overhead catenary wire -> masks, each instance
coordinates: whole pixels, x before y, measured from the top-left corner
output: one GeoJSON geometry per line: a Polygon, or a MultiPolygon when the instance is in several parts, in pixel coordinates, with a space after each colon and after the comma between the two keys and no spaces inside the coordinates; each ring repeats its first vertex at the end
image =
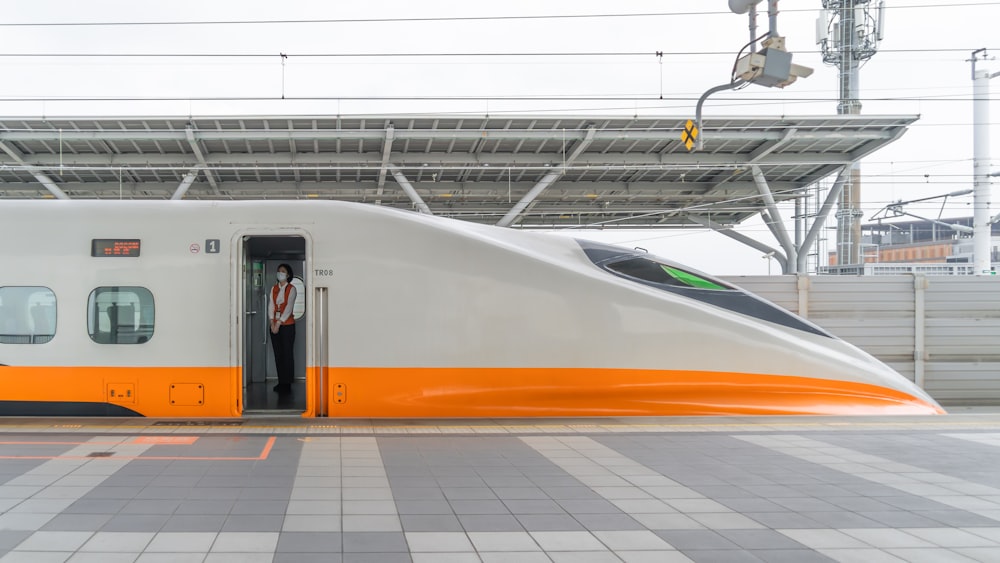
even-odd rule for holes
{"type": "MultiPolygon", "coordinates": [[[[274,96],[121,96],[77,96],[73,95],[61,96],[0,96],[0,100],[12,102],[68,102],[164,101],[169,102],[183,101],[224,102],[252,101],[256,102],[282,100],[299,101],[522,101],[645,101],[661,100],[656,94],[626,96],[618,95],[506,95],[502,94],[484,95],[460,95],[376,95],[274,96]]],[[[745,105],[803,103],[825,103],[836,101],[837,97],[792,97],[776,99],[772,97],[750,97],[742,96],[738,98],[718,98],[722,101],[740,102],[736,105],[745,105]]],[[[955,97],[959,95],[943,95],[939,96],[900,96],[866,97],[863,101],[876,102],[918,101],[925,102],[963,102],[974,101],[969,97],[955,97]]],[[[690,102],[698,99],[693,96],[664,97],[662,101],[690,102]]],[[[990,97],[986,101],[995,101],[999,98],[990,97]]]]}
{"type": "MultiPolygon", "coordinates": [[[[435,57],[448,58],[449,61],[455,60],[461,57],[474,57],[480,60],[487,57],[508,57],[516,62],[527,61],[528,59],[548,56],[548,57],[569,59],[576,58],[592,58],[603,57],[607,59],[607,64],[612,64],[612,58],[615,61],[628,57],[637,56],[649,57],[650,53],[623,53],[606,54],[598,53],[513,53],[389,53],[333,54],[333,55],[321,53],[290,54],[294,57],[306,58],[310,61],[298,61],[304,64],[328,64],[332,62],[356,62],[362,57],[376,57],[382,60],[375,61],[371,61],[372,64],[381,64],[385,61],[388,62],[397,57],[402,61],[414,61],[421,56],[428,57],[435,57]],[[324,62],[323,57],[337,58],[334,60],[324,62]]],[[[760,97],[746,98],[741,98],[739,103],[735,103],[730,105],[741,105],[745,106],[766,104],[771,105],[779,103],[782,104],[799,104],[826,103],[833,98],[828,98],[820,100],[813,98],[788,99],[778,100],[771,98],[764,99],[760,97]]],[[[232,60],[228,62],[239,64],[244,60],[250,63],[255,62],[254,57],[274,57],[273,53],[266,54],[236,54],[235,56],[241,57],[241,61],[232,60]]],[[[694,56],[702,54],[708,56],[724,55],[731,56],[732,52],[718,53],[708,52],[692,54],[688,53],[677,52],[675,53],[666,53],[666,57],[677,57],[694,56]]],[[[967,51],[970,49],[944,49],[938,50],[916,49],[902,49],[895,52],[917,52],[921,53],[938,52],[942,53],[963,51],[967,51]]],[[[93,53],[79,53],[71,55],[73,59],[65,64],[88,64],[88,62],[80,59],[89,55],[96,55],[93,53]]],[[[175,54],[165,53],[153,55],[160,60],[148,61],[155,65],[161,61],[168,64],[173,61],[168,60],[175,54]]],[[[202,53],[200,54],[178,54],[177,56],[185,57],[189,56],[193,57],[208,58],[221,54],[217,53],[202,53]]],[[[39,60],[14,61],[24,64],[47,64],[52,61],[46,60],[39,60]]],[[[135,57],[143,57],[142,53],[124,55],[122,61],[128,60],[131,63],[136,61],[135,57]]],[[[638,98],[630,97],[624,97],[620,98],[609,98],[609,101],[633,101],[638,98]]],[[[546,97],[538,101],[551,101],[559,103],[564,103],[564,101],[555,97],[546,97]]],[[[336,99],[338,102],[338,114],[340,113],[339,108],[339,102],[343,99],[351,99],[338,96],[332,96],[326,99],[336,99]]],[[[52,56],[58,57],[58,54],[47,54],[41,53],[36,55],[41,58],[52,56]]],[[[687,100],[683,98],[675,98],[678,107],[687,100]]],[[[962,98],[968,99],[968,95],[956,96],[953,101],[962,101],[962,98]]],[[[913,100],[919,101],[928,98],[922,93],[920,97],[910,98],[913,100]]],[[[200,101],[190,97],[181,97],[183,101],[200,101]]],[[[498,114],[503,113],[503,110],[492,109],[491,114],[498,114]]],[[[885,98],[889,102],[901,100],[897,97],[885,98]]],[[[487,96],[487,101],[501,98],[497,96],[487,96]]],[[[658,108],[663,106],[658,106],[644,103],[643,105],[652,108],[658,108]]],[[[901,178],[899,183],[901,186],[907,183],[905,179],[901,178]]],[[[797,50],[796,53],[807,53],[811,51],[805,51],[797,50]]],[[[274,92],[273,87],[264,91],[265,92],[274,92]]],[[[660,98],[662,98],[662,84],[660,90],[660,98]]],[[[117,57],[120,55],[110,54],[111,57],[117,57]]],[[[294,72],[294,69],[290,66],[290,72],[294,72]]],[[[248,91],[253,92],[257,88],[253,88],[248,91]]],[[[455,107],[460,107],[462,104],[455,104],[455,107]]],[[[802,93],[800,89],[797,93],[801,96],[802,93]]],[[[560,110],[542,110],[545,111],[562,111],[560,110]]],[[[14,57],[19,56],[15,54],[8,55],[14,57]]],[[[946,178],[940,177],[938,177],[946,182],[946,178]]],[[[187,61],[195,65],[195,61],[187,61]]],[[[7,56],[7,54],[0,54],[0,56],[7,56]]],[[[47,101],[61,101],[52,99],[47,101]]],[[[284,87],[282,87],[282,92],[284,95],[284,87]]],[[[409,100],[410,98],[397,98],[409,100]]],[[[921,123],[916,126],[926,125],[921,123]]],[[[378,101],[380,100],[374,99],[371,101],[378,101]]],[[[227,56],[224,53],[220,56],[227,56]]],[[[508,182],[511,180],[508,175],[508,182]]],[[[761,232],[768,232],[762,229],[761,232]]],[[[7,60],[3,62],[13,62],[7,60]]],[[[737,98],[733,98],[734,103],[737,98]]],[[[668,61],[669,64],[674,61],[668,61]]],[[[474,64],[483,64],[478,62],[474,64]]],[[[235,90],[237,93],[241,90],[235,90]]],[[[246,89],[241,92],[247,92],[246,89]]],[[[899,92],[895,92],[891,94],[896,94],[899,92]]],[[[247,101],[256,101],[251,99],[247,101]]],[[[411,98],[417,100],[419,98],[411,98]]],[[[648,101],[656,101],[651,99],[648,101]]],[[[425,98],[432,100],[432,98],[425,98]]]]}
{"type": "MultiPolygon", "coordinates": [[[[303,100],[337,100],[339,113],[339,101],[346,100],[375,101],[391,100],[418,101],[450,101],[454,99],[467,99],[473,101],[484,100],[488,102],[497,100],[553,102],[559,104],[577,101],[615,101],[628,102],[643,101],[643,107],[658,109],[665,106],[648,103],[657,101],[652,95],[648,99],[637,96],[581,97],[554,95],[524,98],[517,96],[490,95],[475,97],[400,96],[396,97],[350,97],[342,96],[308,97],[297,98],[303,100]]],[[[506,56],[520,60],[530,57],[548,56],[559,57],[606,57],[613,58],[629,56],[650,56],[649,52],[631,54],[623,53],[427,53],[391,53],[331,54],[317,53],[291,54],[291,56],[317,59],[328,56],[341,58],[366,57],[377,57],[388,59],[395,57],[405,57],[408,61],[421,56],[437,56],[453,58],[465,56],[477,57],[506,56]]],[[[732,98],[732,102],[725,105],[736,106],[787,104],[804,104],[827,103],[835,98],[812,98],[802,97],[799,90],[800,97],[775,100],[774,97],[732,98]]],[[[179,96],[172,98],[147,98],[143,99],[131,98],[137,101],[181,101],[190,103],[192,101],[265,101],[279,98],[229,97],[216,98],[204,97],[179,96]]],[[[162,58],[174,56],[212,57],[217,55],[226,56],[224,53],[178,54],[163,53],[152,55],[162,58]]],[[[90,101],[82,97],[50,98],[35,98],[26,101],[56,102],[67,101],[90,101]]],[[[938,50],[916,49],[902,49],[897,52],[936,52],[967,51],[967,49],[944,49],[938,50]]],[[[950,4],[948,6],[975,5],[1000,5],[1000,2],[972,2],[968,3],[950,4]]],[[[689,98],[681,97],[668,98],[665,102],[675,101],[678,107],[696,97],[689,98]]],[[[958,95],[949,100],[943,98],[934,101],[943,102],[949,101],[962,102],[968,99],[968,95],[958,95]]],[[[274,52],[265,54],[233,54],[242,57],[275,57],[274,52]]],[[[102,55],[91,53],[78,53],[69,55],[74,57],[72,64],[76,64],[80,57],[102,55]]],[[[491,107],[491,114],[512,113],[519,113],[525,110],[509,111],[491,107]]],[[[95,101],[107,102],[130,101],[124,98],[107,97],[95,101]]],[[[903,101],[902,96],[882,97],[881,101],[890,102],[903,101]]],[[[931,99],[926,95],[904,98],[910,101],[922,101],[931,99]]],[[[111,56],[142,57],[142,52],[133,54],[107,54],[111,56]]],[[[666,53],[666,56],[691,56],[689,52],[666,53]]],[[[633,14],[609,14],[608,17],[633,17],[633,14]]],[[[721,53],[706,52],[705,55],[721,55],[732,56],[732,52],[721,53]]],[[[37,53],[38,57],[59,56],[59,54],[37,53]]],[[[548,108],[539,111],[568,111],[570,110],[548,108]]],[[[912,127],[927,126],[923,123],[916,123],[912,127]]],[[[585,15],[585,17],[599,17],[600,14],[585,15]]],[[[0,54],[1,56],[20,56],[16,54],[0,54]]],[[[706,13],[730,14],[724,11],[706,13]]],[[[924,8],[932,5],[924,4],[916,7],[924,8]]],[[[782,10],[786,11],[815,11],[813,10],[782,10]]],[[[128,22],[119,22],[114,25],[124,25],[128,22]]],[[[323,23],[321,22],[305,21],[302,23],[323,23]]],[[[272,87],[264,92],[274,92],[272,87]]],[[[49,61],[37,61],[43,65],[49,61]]],[[[26,65],[35,61],[24,61],[26,65]]],[[[525,19],[517,17],[504,19],[525,19]]],[[[415,21],[425,21],[424,17],[415,21]]],[[[186,22],[177,22],[179,26],[186,22]]],[[[324,64],[318,60],[316,64],[324,64]]],[[[442,115],[439,111],[434,115],[442,115]]],[[[425,18],[430,21],[435,18],[425,18]]],[[[800,54],[805,51],[795,51],[800,54]]],[[[156,25],[157,21],[149,24],[156,25]]],[[[296,98],[289,98],[293,102],[296,98]]],[[[461,107],[461,103],[454,106],[461,107]]],[[[637,109],[639,104],[634,104],[637,109]]],[[[244,22],[250,24],[255,22],[244,22]]]]}
{"type": "MultiPolygon", "coordinates": [[[[0,26],[30,26],[171,25],[326,23],[376,22],[391,21],[411,22],[485,20],[520,20],[574,18],[603,18],[705,15],[717,14],[732,15],[724,10],[627,13],[563,14],[474,16],[408,17],[393,18],[214,20],[118,22],[101,21],[75,22],[0,22],[0,26]]],[[[509,58],[516,59],[552,57],[559,58],[587,58],[656,57],[662,63],[663,57],[732,56],[731,51],[635,51],[527,52],[509,51],[487,52],[442,52],[296,53],[281,50],[282,62],[289,57],[313,60],[332,59],[336,60],[377,58],[390,60],[396,58],[411,60],[418,58],[509,58]]],[[[627,101],[637,105],[644,96],[520,96],[507,94],[475,96],[349,96],[343,95],[286,97],[284,90],[285,72],[282,66],[282,99],[305,101],[337,100],[338,104],[342,101],[446,101],[458,100],[483,101],[501,100],[506,101],[627,101]]],[[[206,52],[202,53],[71,53],[8,53],[0,53],[0,58],[40,58],[53,59],[110,58],[132,60],[144,58],[165,59],[183,58],[218,59],[236,58],[249,60],[274,57],[275,53],[206,52]]],[[[271,97],[241,96],[42,96],[9,94],[0,100],[15,102],[53,102],[158,101],[210,102],[271,101],[271,97]]],[[[832,97],[813,98],[799,97],[779,99],[744,98],[743,104],[770,104],[829,103],[832,97]]],[[[948,7],[968,7],[1000,5],[995,2],[954,2],[912,3],[902,6],[890,6],[891,9],[948,7]]],[[[883,49],[882,53],[936,53],[967,52],[970,48],[923,48],[883,49]]],[[[866,98],[867,102],[925,101],[927,96],[906,98],[896,97],[866,98]]],[[[686,103],[695,97],[663,97],[660,87],[660,98],[667,102],[686,103]]],[[[811,12],[815,9],[786,9],[782,12],[811,12]]],[[[965,101],[969,98],[955,97],[953,101],[965,101]]],[[[801,54],[820,52],[797,50],[801,54]]],[[[560,111],[551,107],[544,111],[560,111]]]]}
{"type": "MultiPolygon", "coordinates": [[[[521,58],[644,57],[654,56],[660,59],[666,57],[719,56],[732,57],[732,51],[536,51],[532,52],[504,51],[469,51],[445,52],[441,51],[427,52],[410,51],[406,52],[386,51],[364,52],[283,52],[276,54],[284,58],[333,59],[374,58],[473,58],[477,57],[492,58],[504,57],[521,58]]],[[[272,59],[276,53],[248,52],[0,52],[0,58],[84,58],[133,59],[150,58],[205,59],[209,58],[258,59],[272,59]]],[[[980,47],[935,47],[880,49],[880,53],[966,53],[980,47]]],[[[796,49],[797,54],[820,54],[820,50],[796,49]]],[[[985,47],[989,50],[1000,50],[1000,47],[985,47]]]]}
{"type": "MultiPolygon", "coordinates": [[[[272,19],[250,20],[183,20],[141,21],[21,22],[0,22],[0,27],[108,27],[131,26],[199,26],[222,25],[292,25],[315,24],[336,24],[446,22],[486,21],[490,22],[509,21],[566,19],[595,19],[704,16],[731,15],[730,11],[720,10],[703,11],[571,14],[510,15],[398,17],[363,18],[272,19]]],[[[927,4],[890,5],[885,9],[893,10],[994,6],[1000,5],[998,1],[984,1],[982,2],[938,2],[927,4]]],[[[816,12],[813,8],[783,8],[782,13],[807,12],[816,12]]]]}

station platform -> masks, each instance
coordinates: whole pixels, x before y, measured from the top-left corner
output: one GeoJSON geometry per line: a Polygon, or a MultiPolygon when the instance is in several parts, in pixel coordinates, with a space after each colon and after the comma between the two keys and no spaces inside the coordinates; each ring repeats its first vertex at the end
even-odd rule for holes
{"type": "Polygon", "coordinates": [[[140,419],[0,419],[0,562],[188,563],[261,562],[425,563],[644,562],[996,562],[1000,554],[1000,413],[953,409],[957,414],[935,417],[800,417],[536,420],[310,420],[295,418],[252,418],[204,421],[140,419]]]}

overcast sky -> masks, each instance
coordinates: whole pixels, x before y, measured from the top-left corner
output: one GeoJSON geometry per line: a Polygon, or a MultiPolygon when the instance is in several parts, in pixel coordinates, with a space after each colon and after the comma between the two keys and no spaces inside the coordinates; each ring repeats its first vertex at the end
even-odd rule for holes
{"type": "MultiPolygon", "coordinates": [[[[747,17],[729,13],[726,0],[449,2],[441,1],[176,1],[38,0],[6,3],[0,20],[4,54],[190,54],[196,57],[118,58],[0,57],[0,117],[176,116],[461,113],[484,114],[627,114],[693,117],[696,98],[708,88],[727,82],[736,52],[748,41],[747,17]],[[433,21],[377,21],[187,25],[19,26],[26,23],[373,20],[397,18],[459,18],[433,21]],[[531,56],[426,56],[320,57],[316,55],[431,53],[641,53],[636,55],[531,56]],[[640,14],[646,16],[467,20],[471,17],[640,14]],[[142,101],[76,101],[72,98],[159,98],[142,101]],[[559,100],[512,100],[503,98],[549,96],[559,100]],[[212,57],[208,54],[262,55],[258,57],[212,57]],[[477,99],[426,100],[419,97],[464,97],[477,99]],[[602,97],[615,99],[573,100],[566,97],[602,97]],[[322,100],[280,100],[285,98],[327,98],[322,100]]],[[[903,138],[862,162],[865,220],[889,201],[937,195],[972,187],[972,109],[971,50],[985,47],[1000,53],[1000,1],[887,0],[885,35],[880,52],[861,69],[862,114],[921,115],[903,138]]],[[[813,76],[780,91],[756,86],[712,97],[706,106],[705,115],[835,115],[838,69],[823,64],[815,44],[815,24],[822,0],[782,0],[778,26],[796,63],[815,68],[813,76]]],[[[714,232],[647,232],[609,234],[605,239],[641,246],[716,274],[766,273],[768,259],[714,232]]],[[[944,216],[966,216],[971,214],[971,195],[949,200],[944,216]]],[[[739,230],[773,244],[770,235],[759,221],[750,221],[739,230]]],[[[935,202],[910,208],[915,214],[938,215],[935,202]]],[[[1000,71],[1000,62],[991,61],[984,66],[1000,71]]],[[[995,102],[991,122],[1000,121],[995,102]]],[[[994,154],[999,149],[993,124],[994,154]]]]}

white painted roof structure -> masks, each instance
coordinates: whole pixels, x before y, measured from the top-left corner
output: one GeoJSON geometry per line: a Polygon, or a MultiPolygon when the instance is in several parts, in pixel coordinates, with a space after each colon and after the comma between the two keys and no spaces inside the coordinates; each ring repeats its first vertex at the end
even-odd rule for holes
{"type": "Polygon", "coordinates": [[[705,119],[704,150],[689,153],[680,139],[687,118],[668,117],[554,116],[502,117],[383,115],[379,116],[167,118],[0,119],[0,198],[257,199],[316,198],[364,202],[409,209],[484,223],[523,227],[600,224],[605,227],[721,226],[737,224],[767,207],[769,197],[778,202],[801,196],[805,189],[900,137],[917,116],[746,117],[705,119]]]}

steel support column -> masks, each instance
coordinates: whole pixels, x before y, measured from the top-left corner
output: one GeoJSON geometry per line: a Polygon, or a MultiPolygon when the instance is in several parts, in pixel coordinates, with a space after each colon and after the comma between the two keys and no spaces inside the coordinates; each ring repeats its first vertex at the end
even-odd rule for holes
{"type": "Polygon", "coordinates": [[[388,164],[392,145],[395,135],[394,125],[389,124],[386,128],[383,145],[381,165],[379,171],[375,203],[377,205],[381,205],[381,198],[383,194],[386,177],[388,169],[388,164]]]}
{"type": "Polygon", "coordinates": [[[186,174],[170,199],[173,200],[178,200],[182,199],[197,177],[199,170],[197,169],[193,169],[186,174]]]}
{"type": "Polygon", "coordinates": [[[829,192],[803,241],[798,253],[799,265],[798,272],[805,272],[808,251],[817,239],[835,205],[839,199],[845,185],[850,176],[853,166],[850,162],[842,168],[829,192]]]}
{"type": "Polygon", "coordinates": [[[420,212],[425,214],[434,215],[430,209],[413,187],[412,185],[397,167],[389,167],[395,180],[420,212]]]}
{"type": "Polygon", "coordinates": [[[203,168],[206,179],[209,183],[216,195],[222,195],[219,189],[218,184],[214,177],[213,173],[209,170],[207,162],[199,146],[193,130],[190,126],[185,128],[185,136],[194,153],[196,158],[203,168]]]}
{"type": "Polygon", "coordinates": [[[760,251],[768,255],[772,255],[779,264],[783,272],[787,270],[788,261],[785,255],[781,251],[761,242],[746,236],[733,230],[732,227],[718,224],[703,216],[688,214],[687,217],[692,221],[744,244],[760,251]]]}
{"type": "Polygon", "coordinates": [[[25,168],[30,173],[34,176],[36,180],[40,183],[57,199],[70,199],[70,197],[64,192],[46,175],[36,167],[25,162],[21,153],[12,146],[0,140],[0,149],[25,168]]]}
{"type": "Polygon", "coordinates": [[[791,240],[783,223],[774,198],[763,174],[758,166],[754,165],[752,169],[753,177],[767,209],[767,215],[762,214],[769,228],[776,238],[788,257],[783,273],[788,274],[798,273],[798,261],[797,256],[798,250],[791,240]]]}
{"type": "Polygon", "coordinates": [[[507,227],[514,223],[520,215],[542,192],[561,177],[576,158],[586,150],[593,141],[596,131],[595,127],[589,127],[585,137],[577,143],[559,168],[547,174],[515,204],[513,208],[496,223],[496,226],[507,227]]]}
{"type": "Polygon", "coordinates": [[[523,196],[521,200],[515,204],[513,208],[498,221],[496,225],[502,227],[509,227],[537,196],[562,176],[564,172],[560,170],[548,173],[523,196]]]}

